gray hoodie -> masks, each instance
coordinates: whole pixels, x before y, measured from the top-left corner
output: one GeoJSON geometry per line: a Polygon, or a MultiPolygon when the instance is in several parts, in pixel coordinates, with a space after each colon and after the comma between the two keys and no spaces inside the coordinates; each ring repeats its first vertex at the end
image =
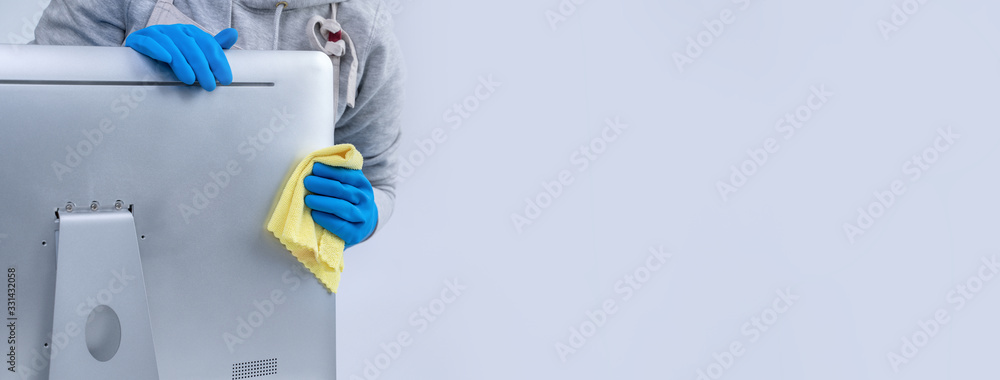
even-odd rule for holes
{"type": "Polygon", "coordinates": [[[308,39],[306,22],[314,15],[330,18],[330,2],[339,3],[337,19],[354,44],[358,66],[357,74],[356,100],[353,108],[347,107],[349,75],[352,58],[349,49],[341,61],[335,142],[353,144],[364,156],[364,173],[374,187],[375,199],[379,214],[378,230],[384,225],[392,214],[398,165],[396,154],[400,140],[399,116],[402,106],[404,72],[400,50],[393,32],[389,10],[382,0],[287,0],[287,7],[276,7],[277,0],[251,0],[213,1],[183,0],[151,0],[52,0],[35,29],[35,44],[66,45],[121,46],[129,33],[146,27],[149,22],[176,23],[178,17],[186,18],[213,35],[228,27],[238,29],[239,38],[234,48],[253,50],[271,50],[275,42],[281,50],[314,50],[308,39]],[[170,7],[177,17],[150,20],[154,7],[170,7]],[[276,17],[279,28],[275,30],[276,17]]]}

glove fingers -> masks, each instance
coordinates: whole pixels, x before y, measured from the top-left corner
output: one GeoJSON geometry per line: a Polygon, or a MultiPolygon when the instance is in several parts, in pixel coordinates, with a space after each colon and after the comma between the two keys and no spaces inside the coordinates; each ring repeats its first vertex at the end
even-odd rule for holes
{"type": "Polygon", "coordinates": [[[219,32],[214,38],[218,43],[222,49],[229,49],[235,44],[238,39],[238,33],[236,29],[231,28],[227,28],[219,32]]]}
{"type": "Polygon", "coordinates": [[[153,39],[137,32],[129,35],[126,39],[125,46],[133,49],[140,53],[158,61],[164,62],[168,64],[171,63],[172,58],[169,52],[161,46],[153,39]]]}
{"type": "Polygon", "coordinates": [[[202,88],[209,91],[215,90],[216,85],[216,80],[210,68],[205,54],[200,47],[195,41],[193,35],[204,32],[192,26],[190,28],[186,28],[181,32],[173,35],[175,43],[184,55],[192,69],[202,88]]]}
{"type": "Polygon", "coordinates": [[[170,66],[179,80],[184,83],[189,85],[193,84],[196,78],[195,73],[180,49],[169,36],[159,32],[152,32],[147,35],[155,41],[170,54],[172,58],[170,62],[170,66]]]}
{"type": "Polygon", "coordinates": [[[359,241],[357,235],[359,235],[357,226],[334,215],[314,210],[311,214],[315,222],[325,229],[336,235],[345,241],[345,245],[349,247],[358,243],[359,241]]]}
{"type": "Polygon", "coordinates": [[[336,216],[349,222],[360,223],[365,221],[364,216],[358,207],[345,200],[332,197],[317,195],[307,195],[305,198],[305,205],[311,209],[331,214],[336,216]]]}
{"type": "Polygon", "coordinates": [[[232,83],[232,74],[230,66],[221,46],[210,34],[199,32],[193,34],[193,38],[205,56],[214,78],[224,85],[228,85],[232,83]]]}
{"type": "Polygon", "coordinates": [[[360,204],[364,199],[363,193],[358,189],[351,186],[347,186],[338,181],[317,176],[307,176],[304,181],[305,188],[309,191],[316,194],[343,199],[355,205],[360,204]]]}
{"type": "Polygon", "coordinates": [[[330,166],[320,163],[315,163],[313,169],[313,175],[335,180],[362,190],[370,190],[372,186],[361,170],[357,170],[330,166]]]}

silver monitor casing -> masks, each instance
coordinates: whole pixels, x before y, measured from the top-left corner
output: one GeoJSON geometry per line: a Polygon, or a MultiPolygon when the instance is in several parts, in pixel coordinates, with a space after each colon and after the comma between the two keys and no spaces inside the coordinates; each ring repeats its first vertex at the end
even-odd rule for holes
{"type": "MultiPolygon", "coordinates": [[[[320,52],[273,52],[231,51],[227,53],[237,83],[209,92],[177,82],[167,68],[126,48],[0,45],[0,263],[4,272],[15,273],[16,371],[0,370],[0,379],[46,379],[52,361],[80,359],[66,348],[85,340],[86,315],[100,303],[124,303],[125,295],[145,292],[158,376],[162,379],[230,379],[239,376],[282,379],[335,379],[335,298],[264,228],[277,196],[295,164],[310,152],[333,144],[333,69],[329,58],[320,52]],[[76,264],[61,273],[97,273],[59,284],[68,290],[74,281],[108,284],[84,299],[60,301],[73,323],[53,323],[58,255],[73,253],[76,264]],[[78,249],[81,234],[105,242],[113,229],[129,232],[127,219],[133,219],[142,276],[127,272],[106,248],[78,249]],[[60,247],[58,215],[72,202],[74,215],[115,216],[115,228],[86,224],[92,233],[76,227],[73,247],[60,247]],[[75,270],[89,265],[99,272],[75,270]]],[[[123,321],[141,310],[125,305],[116,310],[122,317],[122,346],[117,355],[97,366],[139,365],[123,362],[127,334],[136,327],[123,321]]],[[[0,350],[7,355],[10,345],[5,340],[0,350]]],[[[73,377],[88,378],[87,372],[73,377]]]]}

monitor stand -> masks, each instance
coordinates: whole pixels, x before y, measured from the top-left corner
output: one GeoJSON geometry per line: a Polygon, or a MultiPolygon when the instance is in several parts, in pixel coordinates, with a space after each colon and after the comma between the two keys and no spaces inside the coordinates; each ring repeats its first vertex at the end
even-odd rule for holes
{"type": "Polygon", "coordinates": [[[56,351],[54,346],[50,366],[50,379],[158,379],[158,375],[148,306],[132,209],[119,201],[114,206],[103,209],[95,202],[77,208],[71,203],[56,212],[58,227],[56,240],[57,244],[55,298],[52,330],[74,332],[65,346],[56,351]]]}

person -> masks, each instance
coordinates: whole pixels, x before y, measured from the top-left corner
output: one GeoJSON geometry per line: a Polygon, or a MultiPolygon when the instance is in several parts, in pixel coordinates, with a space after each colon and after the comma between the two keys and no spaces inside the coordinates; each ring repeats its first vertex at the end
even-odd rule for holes
{"type": "Polygon", "coordinates": [[[313,0],[291,1],[256,0],[210,1],[188,0],[52,0],[37,24],[33,44],[60,45],[127,46],[145,55],[169,65],[179,80],[189,85],[197,84],[209,91],[232,82],[233,76],[223,49],[274,50],[319,50],[328,54],[339,73],[335,81],[336,143],[352,143],[364,157],[364,167],[361,171],[336,168],[317,163],[304,183],[308,193],[305,200],[316,223],[343,239],[347,248],[368,239],[390,219],[395,201],[402,89],[404,74],[400,49],[393,33],[391,15],[383,0],[313,0]]]}

